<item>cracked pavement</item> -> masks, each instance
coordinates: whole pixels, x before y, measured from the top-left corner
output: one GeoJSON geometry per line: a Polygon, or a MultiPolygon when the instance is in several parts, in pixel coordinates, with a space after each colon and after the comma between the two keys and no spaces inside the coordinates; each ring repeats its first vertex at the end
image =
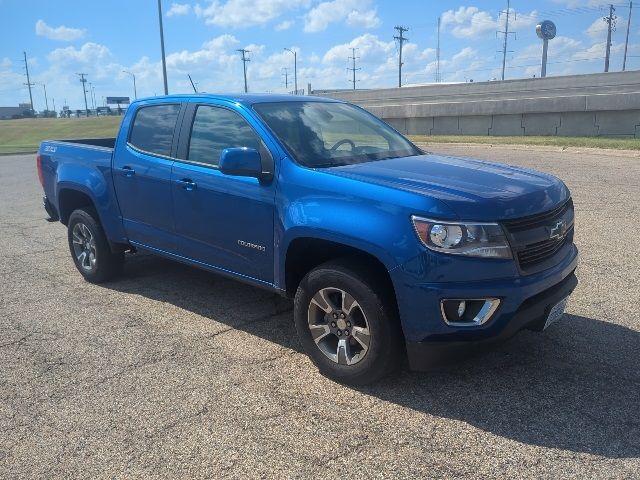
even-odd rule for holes
{"type": "Polygon", "coordinates": [[[561,176],[572,190],[576,208],[577,242],[581,252],[579,284],[568,306],[568,315],[543,334],[525,332],[490,352],[429,373],[403,372],[374,386],[352,390],[321,377],[301,351],[294,332],[290,302],[264,291],[142,253],[129,257],[123,278],[98,287],[84,282],[71,261],[62,224],[45,222],[33,155],[0,156],[0,478],[423,478],[427,477],[640,478],[640,264],[637,232],[640,219],[640,158],[615,152],[592,153],[483,146],[435,145],[430,150],[489,159],[535,168],[561,176]]]}

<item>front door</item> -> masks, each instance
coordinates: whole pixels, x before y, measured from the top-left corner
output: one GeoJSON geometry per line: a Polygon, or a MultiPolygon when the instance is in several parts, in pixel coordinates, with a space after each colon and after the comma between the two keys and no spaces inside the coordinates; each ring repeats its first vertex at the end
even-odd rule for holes
{"type": "Polygon", "coordinates": [[[142,107],[137,111],[126,144],[119,145],[114,154],[113,169],[113,181],[125,231],[130,241],[173,253],[176,251],[171,194],[171,168],[174,161],[170,158],[174,134],[180,109],[180,104],[162,104],[142,107]]]}
{"type": "Polygon", "coordinates": [[[188,112],[184,125],[190,123],[190,134],[183,159],[175,161],[171,175],[174,207],[175,224],[179,254],[194,261],[269,283],[273,283],[274,201],[275,190],[274,183],[262,184],[258,179],[225,175],[217,167],[222,150],[231,147],[248,147],[258,149],[263,157],[271,154],[257,133],[241,115],[222,106],[198,105],[193,107],[192,123],[188,112]]]}

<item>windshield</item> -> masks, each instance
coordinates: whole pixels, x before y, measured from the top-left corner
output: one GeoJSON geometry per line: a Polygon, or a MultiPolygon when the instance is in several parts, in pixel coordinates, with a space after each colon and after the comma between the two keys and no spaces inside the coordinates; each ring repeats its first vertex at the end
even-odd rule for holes
{"type": "Polygon", "coordinates": [[[295,102],[264,103],[256,104],[252,107],[279,138],[298,162],[305,166],[314,168],[340,166],[398,157],[420,155],[420,151],[406,139],[374,116],[361,109],[349,104],[326,102],[295,102]]]}

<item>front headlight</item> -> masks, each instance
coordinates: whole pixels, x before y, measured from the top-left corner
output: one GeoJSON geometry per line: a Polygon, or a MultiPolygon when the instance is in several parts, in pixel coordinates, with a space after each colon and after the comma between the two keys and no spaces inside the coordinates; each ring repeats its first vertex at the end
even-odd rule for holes
{"type": "Polygon", "coordinates": [[[444,253],[479,257],[508,259],[512,258],[512,253],[501,226],[495,223],[461,223],[432,220],[412,215],[412,221],[417,235],[425,246],[432,250],[444,253]]]}

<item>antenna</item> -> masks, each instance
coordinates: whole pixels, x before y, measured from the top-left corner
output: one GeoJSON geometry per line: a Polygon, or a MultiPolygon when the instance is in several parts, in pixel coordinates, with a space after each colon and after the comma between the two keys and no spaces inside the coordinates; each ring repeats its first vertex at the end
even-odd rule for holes
{"type": "Polygon", "coordinates": [[[395,26],[394,29],[398,31],[400,35],[392,37],[399,41],[399,70],[398,87],[402,87],[402,76],[401,78],[402,70],[402,66],[403,64],[402,59],[402,55],[403,45],[405,41],[408,41],[408,39],[402,35],[409,29],[402,26],[395,26]]]}
{"type": "Polygon", "coordinates": [[[250,60],[250,59],[246,57],[246,54],[250,53],[250,51],[243,48],[244,49],[238,49],[237,51],[241,53],[241,58],[243,63],[244,81],[244,92],[246,93],[248,92],[247,79],[247,69],[246,65],[250,60]]]}
{"type": "Polygon", "coordinates": [[[194,83],[190,75],[191,74],[187,74],[191,84],[194,91],[194,93],[198,93],[198,92],[194,83]]]}
{"type": "Polygon", "coordinates": [[[360,58],[356,56],[356,52],[357,48],[351,48],[352,52],[352,56],[347,59],[352,60],[352,68],[348,68],[346,69],[352,71],[352,75],[353,79],[349,81],[352,82],[354,91],[356,88],[356,72],[357,70],[361,70],[361,68],[356,68],[356,60],[360,58]]]}

